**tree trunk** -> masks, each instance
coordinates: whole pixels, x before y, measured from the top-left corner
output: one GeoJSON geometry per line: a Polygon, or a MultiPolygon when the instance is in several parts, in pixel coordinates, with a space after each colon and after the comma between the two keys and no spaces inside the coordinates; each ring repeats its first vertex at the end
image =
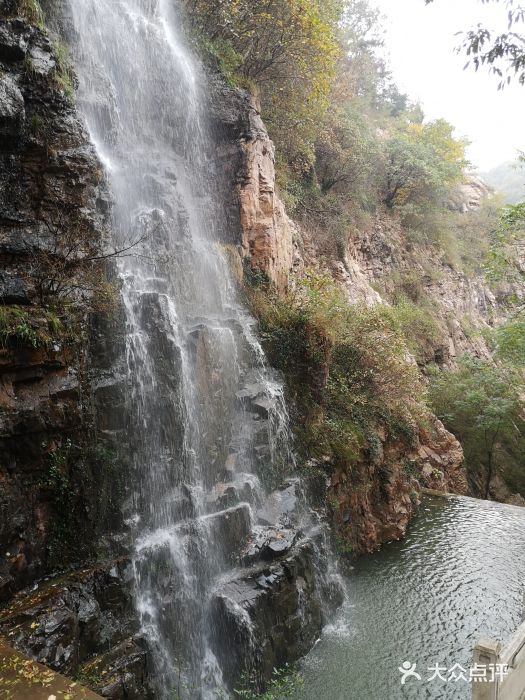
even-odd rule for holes
{"type": "Polygon", "coordinates": [[[485,500],[489,500],[490,490],[490,483],[492,479],[493,467],[493,455],[492,450],[488,453],[487,475],[485,491],[485,497],[484,495],[485,500]]]}

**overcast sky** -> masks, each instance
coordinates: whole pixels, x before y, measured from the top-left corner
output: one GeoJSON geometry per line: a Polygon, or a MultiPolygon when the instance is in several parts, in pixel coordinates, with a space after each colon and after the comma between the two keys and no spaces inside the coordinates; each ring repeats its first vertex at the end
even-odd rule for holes
{"type": "Polygon", "coordinates": [[[472,143],[469,149],[469,157],[473,164],[484,170],[514,158],[518,149],[525,150],[525,88],[515,84],[502,91],[497,91],[498,79],[486,71],[462,70],[467,60],[464,55],[457,55],[454,50],[461,40],[455,33],[472,28],[480,22],[495,30],[506,31],[506,14],[503,2],[484,5],[478,0],[436,0],[427,7],[424,0],[371,0],[385,16],[383,23],[389,62],[397,84],[414,99],[420,100],[429,119],[443,117],[456,126],[458,135],[466,136],[472,143]]]}

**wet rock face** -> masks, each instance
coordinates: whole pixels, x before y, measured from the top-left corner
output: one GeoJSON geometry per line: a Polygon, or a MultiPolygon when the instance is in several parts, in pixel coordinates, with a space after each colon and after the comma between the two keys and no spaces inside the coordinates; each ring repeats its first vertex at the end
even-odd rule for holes
{"type": "Polygon", "coordinates": [[[145,686],[146,666],[146,652],[141,646],[130,593],[131,566],[127,560],[120,560],[96,569],[84,570],[53,580],[45,581],[28,591],[19,593],[0,614],[0,631],[11,644],[34,659],[72,678],[76,678],[95,689],[104,697],[120,700],[146,699],[149,695],[145,686]]]}
{"type": "Polygon", "coordinates": [[[306,495],[299,480],[291,479],[265,497],[254,512],[252,526],[240,541],[244,543],[238,557],[240,567],[219,578],[211,602],[212,649],[222,668],[224,680],[231,690],[242,687],[242,675],[246,673],[255,678],[261,691],[272,675],[273,670],[298,660],[310,650],[329,617],[342,602],[343,594],[338,581],[329,567],[327,538],[329,529],[326,524],[313,526],[306,495]]]}
{"type": "Polygon", "coordinates": [[[19,138],[25,122],[25,112],[24,99],[20,90],[13,79],[7,75],[3,75],[0,80],[0,138],[7,140],[19,138]]]}
{"type": "MultiPolygon", "coordinates": [[[[54,336],[49,327],[49,309],[41,304],[37,261],[49,248],[49,231],[60,231],[65,237],[79,225],[97,241],[103,242],[108,198],[97,158],[74,107],[55,81],[56,60],[51,38],[18,16],[18,1],[0,3],[0,316],[15,319],[13,334],[0,340],[0,601],[49,570],[51,550],[57,543],[64,512],[75,514],[69,525],[81,533],[80,522],[85,534],[95,532],[105,515],[97,502],[105,499],[102,458],[70,474],[72,447],[80,443],[84,428],[87,403],[82,399],[93,390],[95,410],[99,390],[101,413],[109,402],[118,415],[118,374],[115,370],[122,330],[118,312],[113,320],[83,320],[78,327],[69,317],[62,318],[64,333],[54,336]]],[[[112,425],[112,440],[119,426],[112,425]]]]}
{"type": "Polygon", "coordinates": [[[271,677],[273,669],[295,662],[308,652],[320,634],[325,620],[315,577],[315,560],[312,541],[303,540],[284,558],[272,564],[255,567],[249,574],[227,581],[216,593],[212,602],[214,626],[214,652],[220,661],[226,681],[231,688],[237,687],[243,672],[255,670],[261,686],[271,677]]]}

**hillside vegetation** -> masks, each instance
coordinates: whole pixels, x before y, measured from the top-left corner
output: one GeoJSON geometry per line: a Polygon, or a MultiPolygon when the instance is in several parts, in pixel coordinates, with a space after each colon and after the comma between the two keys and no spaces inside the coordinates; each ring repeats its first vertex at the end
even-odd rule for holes
{"type": "Polygon", "coordinates": [[[262,272],[252,268],[247,276],[248,294],[273,364],[285,371],[299,414],[300,445],[339,464],[344,463],[348,473],[365,458],[372,461],[380,433],[410,445],[428,422],[431,408],[463,443],[472,493],[488,498],[496,475],[514,493],[525,493],[523,455],[523,376],[520,355],[523,345],[523,318],[519,299],[523,289],[509,260],[522,245],[524,224],[522,209],[500,209],[502,201],[490,195],[471,206],[464,205],[462,192],[467,176],[466,144],[445,120],[426,121],[422,108],[397,89],[381,56],[381,28],[378,13],[364,0],[269,0],[262,3],[251,0],[187,0],[192,33],[205,57],[219,67],[229,84],[246,88],[260,99],[262,115],[276,145],[277,176],[281,197],[315,252],[299,279],[292,280],[289,293],[280,297],[262,272]],[[408,264],[374,281],[383,301],[373,308],[363,303],[351,304],[333,270],[348,268],[348,249],[377,225],[397,232],[397,252],[408,264]],[[473,321],[446,313],[432,294],[442,276],[493,288],[498,308],[473,321]],[[461,325],[472,350],[465,356],[438,362],[436,348],[447,345],[450,323],[461,325]]]}

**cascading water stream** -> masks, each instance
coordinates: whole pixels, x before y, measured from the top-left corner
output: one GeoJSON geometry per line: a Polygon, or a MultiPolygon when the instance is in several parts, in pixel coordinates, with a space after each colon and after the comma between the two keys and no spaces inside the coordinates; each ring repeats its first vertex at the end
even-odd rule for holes
{"type": "Polygon", "coordinates": [[[206,125],[199,69],[176,32],[177,19],[168,0],[70,0],[74,29],[72,44],[80,83],[78,101],[107,174],[113,199],[112,226],[117,246],[140,240],[132,255],[118,260],[127,327],[127,351],[129,443],[126,447],[133,456],[134,498],[130,514],[135,536],[134,565],[137,609],[154,665],[155,698],[171,697],[174,690],[182,697],[216,697],[215,689],[222,687],[221,670],[211,650],[208,602],[215,577],[232,567],[232,556],[252,530],[252,508],[265,497],[255,473],[261,456],[254,448],[265,434],[262,457],[271,463],[290,460],[286,413],[281,388],[264,367],[263,355],[251,330],[251,320],[238,302],[218,245],[221,217],[214,195],[213,149],[206,125]],[[266,402],[265,420],[256,421],[242,403],[242,391],[254,386],[266,402]],[[223,482],[239,485],[241,496],[228,503],[216,495],[223,482]]]}

